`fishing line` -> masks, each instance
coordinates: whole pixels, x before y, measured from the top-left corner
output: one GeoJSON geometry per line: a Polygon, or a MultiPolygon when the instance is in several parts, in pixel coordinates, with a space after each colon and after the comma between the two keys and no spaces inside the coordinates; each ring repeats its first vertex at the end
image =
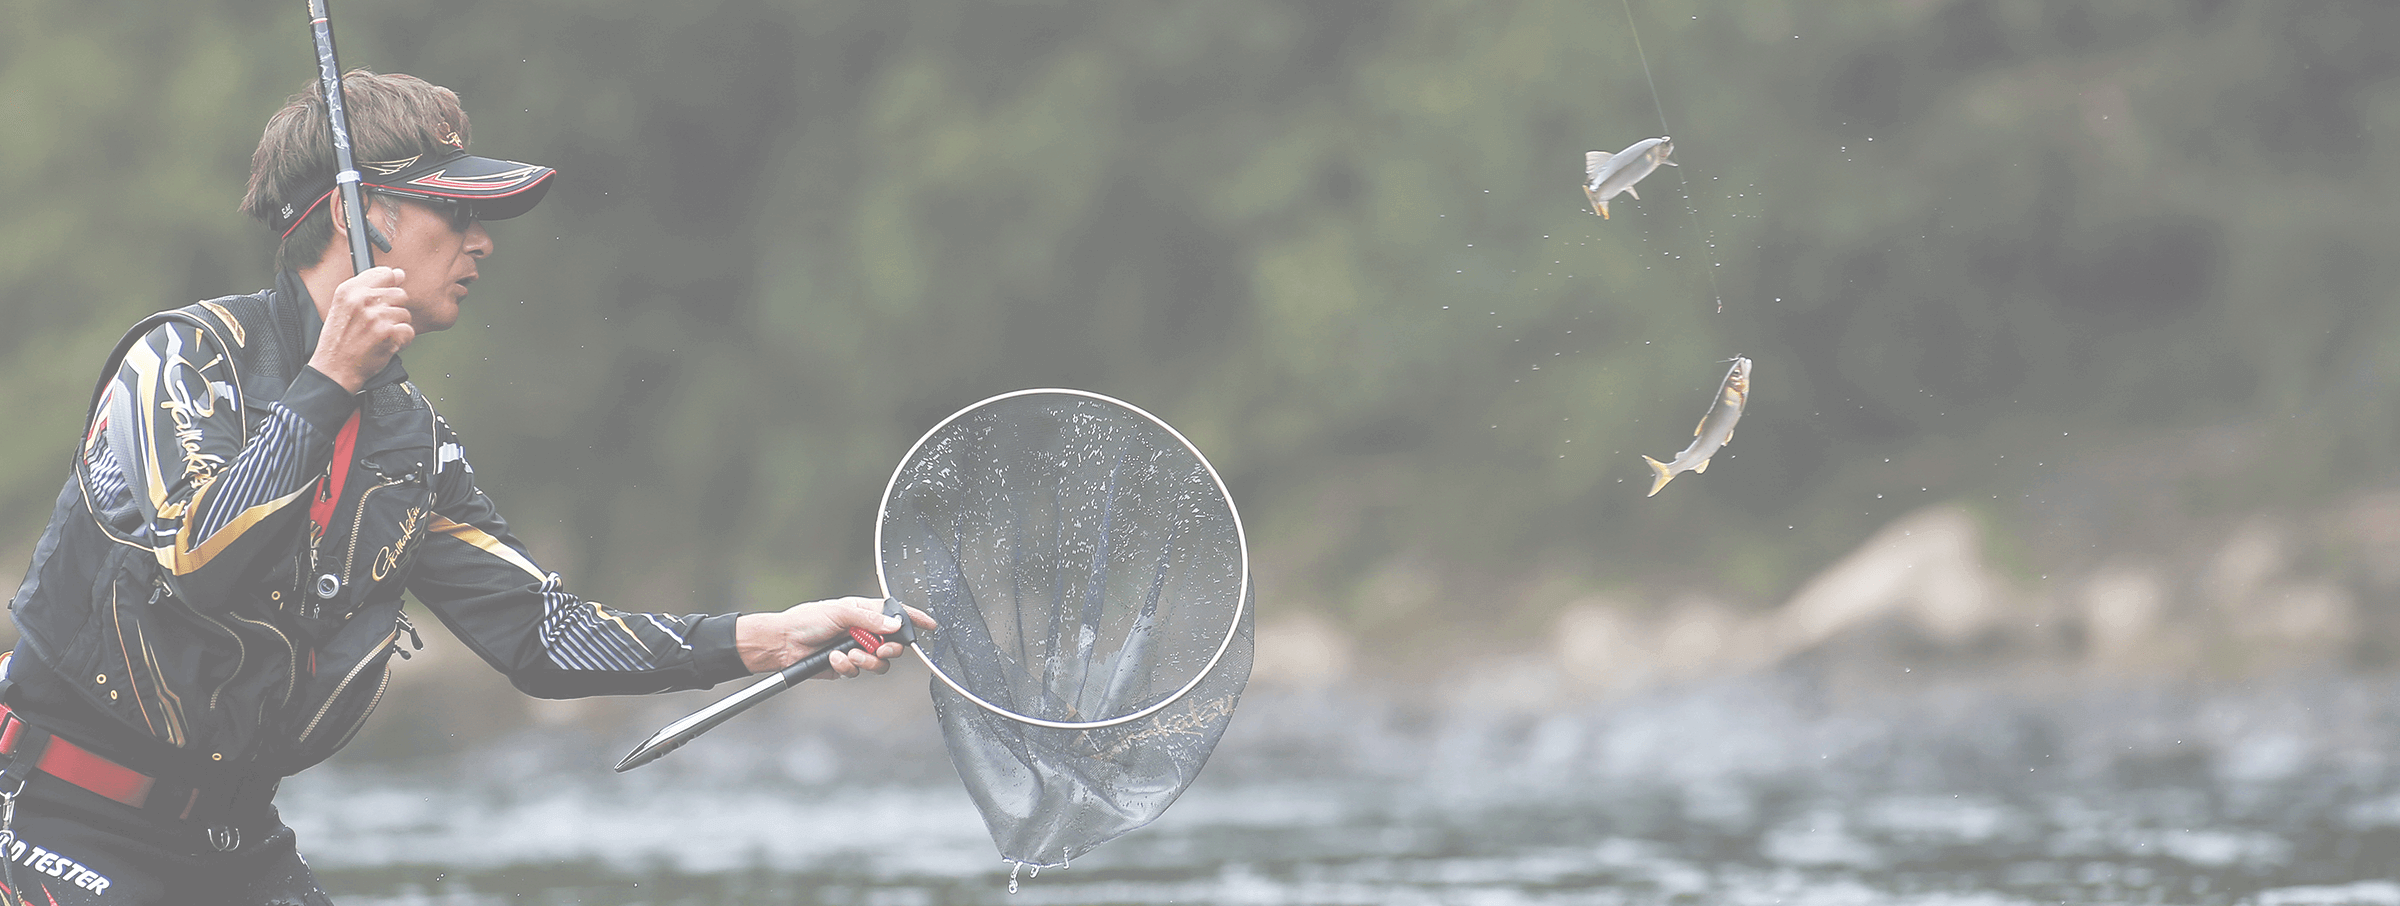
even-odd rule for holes
{"type": "MultiPolygon", "coordinates": [[[[1709,264],[1708,275],[1716,313],[1723,313],[1723,300],[1715,275],[1718,264],[1714,256],[1714,238],[1702,225],[1690,192],[1687,168],[1678,166],[1677,170],[1687,211],[1690,215],[1696,231],[1702,236],[1709,264]]],[[[1668,125],[1658,91],[1639,38],[1629,0],[1623,0],[1630,32],[1661,123],[1661,134],[1671,136],[1675,133],[1668,125]]]]}

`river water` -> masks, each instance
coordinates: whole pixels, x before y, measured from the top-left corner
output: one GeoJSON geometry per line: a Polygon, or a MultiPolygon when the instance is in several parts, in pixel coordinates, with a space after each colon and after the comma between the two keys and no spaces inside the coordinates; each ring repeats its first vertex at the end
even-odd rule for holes
{"type": "MultiPolygon", "coordinates": [[[[1490,904],[2260,904],[2400,904],[2400,684],[2385,678],[2312,678],[2211,686],[2022,679],[1830,684],[1792,676],[1755,676],[1605,703],[1479,702],[1468,693],[1252,690],[1209,768],[1166,816],[1064,868],[1010,881],[925,716],[894,705],[876,720],[840,719],[838,698],[739,720],[655,765],[621,776],[606,769],[648,728],[549,726],[406,764],[322,767],[287,784],[284,812],[341,904],[1490,904]]],[[[671,715],[697,697],[640,716],[671,715]]]]}

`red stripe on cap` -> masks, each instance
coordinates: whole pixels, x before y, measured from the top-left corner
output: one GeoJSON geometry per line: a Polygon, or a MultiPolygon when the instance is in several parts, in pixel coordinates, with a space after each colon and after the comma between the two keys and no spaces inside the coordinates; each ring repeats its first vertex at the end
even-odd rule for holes
{"type": "Polygon", "coordinates": [[[335,189],[329,189],[321,195],[297,216],[293,220],[291,224],[286,227],[279,238],[288,238],[289,234],[319,206],[325,202],[334,193],[335,189]]]}
{"type": "Polygon", "coordinates": [[[538,166],[529,165],[497,174],[469,177],[448,177],[445,172],[438,172],[407,181],[409,185],[450,189],[462,191],[489,190],[522,180],[528,175],[544,169],[538,166]]]}

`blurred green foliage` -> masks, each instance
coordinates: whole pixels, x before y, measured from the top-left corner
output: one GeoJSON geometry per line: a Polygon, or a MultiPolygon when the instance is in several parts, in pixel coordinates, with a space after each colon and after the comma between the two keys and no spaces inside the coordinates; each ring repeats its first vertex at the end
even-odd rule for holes
{"type": "MultiPolygon", "coordinates": [[[[2393,240],[2400,230],[2400,5],[2176,0],[1634,3],[1648,79],[1622,4],[1603,2],[867,2],[439,2],[335,5],[344,64],[419,74],[462,92],[481,153],[557,165],[562,177],[540,211],[494,228],[500,247],[453,334],[426,338],[405,357],[466,438],[482,480],[545,560],[585,593],[622,606],[671,610],[754,608],[873,588],[870,525],[883,479],[914,437],[955,408],[1009,389],[1057,384],[1111,393],[1159,414],[1193,437],[1235,488],[1274,607],[1310,607],[1370,633],[1465,621],[1504,607],[1524,625],[1577,590],[1696,588],[1768,602],[1893,517],[1927,503],[1966,499],[2033,532],[2064,500],[2043,500],[2047,469],[2217,423],[2273,426],[2274,455],[2199,495],[2226,507],[2278,507],[2387,483],[2400,454],[2400,404],[2382,384],[2400,348],[2393,240]],[[1639,455],[1680,450],[1732,354],[1758,362],[1752,410],[1716,468],[1647,500],[1639,455]],[[1599,220],[1577,190],[1583,152],[1659,135],[1665,123],[1681,160],[1599,220]]],[[[300,5],[201,1],[153,9],[49,0],[0,0],[0,379],[12,425],[0,435],[0,550],[28,551],[47,514],[97,358],[143,312],[267,284],[268,236],[233,212],[259,127],[313,72],[300,5]]]]}

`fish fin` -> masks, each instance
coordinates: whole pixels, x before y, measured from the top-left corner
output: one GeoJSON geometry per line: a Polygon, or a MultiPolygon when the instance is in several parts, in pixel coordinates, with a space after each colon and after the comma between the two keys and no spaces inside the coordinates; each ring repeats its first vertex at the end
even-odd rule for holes
{"type": "Polygon", "coordinates": [[[1643,454],[1642,458],[1652,471],[1654,475],[1654,481],[1646,496],[1655,496],[1672,478],[1674,473],[1664,464],[1643,454]]]}
{"type": "Polygon", "coordinates": [[[1695,437],[1699,436],[1705,428],[1707,423],[1707,419],[1705,414],[1701,421],[1696,425],[1693,433],[1695,437]]]}
{"type": "Polygon", "coordinates": [[[1679,163],[1671,160],[1662,158],[1659,163],[1669,166],[1675,166],[1679,167],[1679,163]]]}
{"type": "Polygon", "coordinates": [[[1588,150],[1586,154],[1586,183],[1589,184],[1596,181],[1601,168],[1608,160],[1610,156],[1609,152],[1598,150],[1588,150]]]}
{"type": "Polygon", "coordinates": [[[1729,427],[1725,438],[1720,443],[1720,447],[1729,444],[1734,432],[1734,428],[1729,427]]]}
{"type": "Polygon", "coordinates": [[[1587,186],[1585,190],[1587,197],[1590,201],[1596,214],[1601,214],[1606,220],[1606,213],[1604,204],[1595,192],[1594,192],[1587,186]]]}
{"type": "Polygon", "coordinates": [[[1627,185],[1624,190],[1627,194],[1639,201],[1639,195],[1634,186],[1627,185]]]}
{"type": "Polygon", "coordinates": [[[1603,216],[1604,220],[1610,219],[1607,200],[1600,200],[1595,202],[1595,209],[1603,216]]]}
{"type": "Polygon", "coordinates": [[[1703,459],[1694,467],[1693,471],[1697,473],[1705,473],[1713,457],[1710,459],[1703,459]]]}

